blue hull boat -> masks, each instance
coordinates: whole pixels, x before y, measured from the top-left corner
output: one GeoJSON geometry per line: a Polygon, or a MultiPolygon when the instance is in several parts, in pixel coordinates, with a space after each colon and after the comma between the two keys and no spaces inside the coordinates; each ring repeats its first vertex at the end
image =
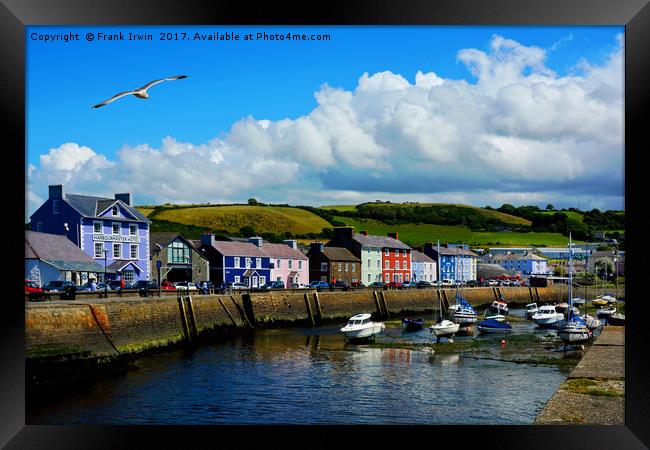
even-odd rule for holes
{"type": "Polygon", "coordinates": [[[402,321],[402,326],[405,331],[415,331],[423,329],[424,321],[423,319],[408,319],[404,318],[402,321]]]}
{"type": "Polygon", "coordinates": [[[478,322],[476,326],[479,332],[486,333],[501,333],[508,332],[512,331],[512,327],[508,322],[492,319],[488,319],[483,321],[478,322]]]}

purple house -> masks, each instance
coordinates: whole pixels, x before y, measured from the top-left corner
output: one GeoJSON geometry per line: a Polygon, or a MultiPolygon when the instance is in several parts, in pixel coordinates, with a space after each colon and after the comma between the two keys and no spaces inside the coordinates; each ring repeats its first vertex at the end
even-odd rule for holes
{"type": "MultiPolygon", "coordinates": [[[[49,197],[30,217],[30,226],[33,231],[64,235],[73,242],[98,263],[106,267],[107,279],[124,278],[126,282],[150,279],[149,248],[149,220],[131,205],[131,193],[115,194],[115,199],[72,194],[64,194],[62,185],[49,186],[49,197]]],[[[98,274],[101,280],[104,274],[98,274]]]]}

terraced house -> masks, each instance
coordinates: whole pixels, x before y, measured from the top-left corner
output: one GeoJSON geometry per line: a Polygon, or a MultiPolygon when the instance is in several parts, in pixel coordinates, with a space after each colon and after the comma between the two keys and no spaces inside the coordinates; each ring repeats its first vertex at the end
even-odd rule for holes
{"type": "Polygon", "coordinates": [[[361,261],[347,249],[342,247],[325,246],[323,243],[312,243],[308,252],[310,276],[310,281],[325,281],[328,283],[334,283],[337,281],[344,281],[350,283],[358,282],[361,271],[361,261]]]}
{"type": "Polygon", "coordinates": [[[440,280],[467,281],[477,279],[477,265],[478,255],[470,250],[467,245],[444,244],[439,247],[431,242],[427,242],[423,249],[424,254],[435,260],[438,266],[440,280]]]}
{"type": "Polygon", "coordinates": [[[437,280],[437,266],[435,261],[431,258],[419,251],[415,249],[411,251],[412,281],[423,281],[432,282],[437,280]]]}
{"type": "Polygon", "coordinates": [[[208,259],[210,267],[210,280],[216,284],[223,282],[228,283],[242,283],[252,288],[259,288],[271,279],[271,266],[270,257],[263,251],[263,241],[261,237],[252,237],[247,240],[250,242],[238,242],[216,241],[214,234],[206,233],[201,236],[201,244],[202,254],[208,259]]]}
{"type": "Polygon", "coordinates": [[[270,281],[283,281],[286,288],[299,284],[309,284],[309,261],[306,255],[299,250],[295,240],[284,240],[282,244],[277,244],[264,242],[261,248],[265,254],[269,257],[271,262],[270,281]]]}
{"type": "MultiPolygon", "coordinates": [[[[113,198],[98,197],[74,194],[65,194],[62,185],[50,185],[49,190],[49,198],[30,216],[30,227],[33,231],[63,235],[70,240],[98,263],[106,267],[108,280],[123,278],[128,282],[150,279],[149,248],[149,229],[150,221],[133,206],[130,193],[119,193],[113,198]]],[[[99,274],[100,281],[104,276],[103,272],[99,274]]]]}
{"type": "Polygon", "coordinates": [[[488,255],[482,258],[483,262],[490,264],[497,264],[503,268],[510,275],[515,275],[520,274],[525,276],[536,275],[547,275],[550,271],[547,265],[547,260],[531,252],[515,253],[488,255]]]}

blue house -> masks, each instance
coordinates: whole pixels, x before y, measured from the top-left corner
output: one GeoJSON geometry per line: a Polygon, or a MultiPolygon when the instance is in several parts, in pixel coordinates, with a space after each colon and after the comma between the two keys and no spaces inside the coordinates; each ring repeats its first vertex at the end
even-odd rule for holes
{"type": "Polygon", "coordinates": [[[423,249],[423,253],[433,259],[437,264],[439,272],[439,280],[468,281],[477,279],[477,265],[478,255],[469,250],[468,246],[446,244],[439,247],[430,242],[425,244],[423,249]]]}
{"type": "Polygon", "coordinates": [[[433,259],[421,252],[416,250],[411,250],[411,257],[412,279],[414,281],[426,281],[430,282],[437,281],[437,267],[436,263],[433,259]]]}
{"type": "MultiPolygon", "coordinates": [[[[49,198],[30,216],[30,227],[32,231],[63,235],[70,240],[95,261],[105,267],[108,280],[124,278],[126,282],[150,279],[149,248],[149,220],[131,205],[131,193],[115,194],[115,198],[107,198],[64,193],[62,185],[51,185],[49,189],[49,198]]],[[[98,278],[103,279],[104,274],[100,273],[98,278]]]]}
{"type": "Polygon", "coordinates": [[[216,284],[223,282],[228,283],[243,283],[252,288],[259,288],[271,279],[271,263],[270,258],[263,250],[263,241],[261,237],[251,237],[245,242],[216,241],[213,234],[206,233],[201,236],[201,249],[209,262],[210,274],[210,280],[216,284]]]}

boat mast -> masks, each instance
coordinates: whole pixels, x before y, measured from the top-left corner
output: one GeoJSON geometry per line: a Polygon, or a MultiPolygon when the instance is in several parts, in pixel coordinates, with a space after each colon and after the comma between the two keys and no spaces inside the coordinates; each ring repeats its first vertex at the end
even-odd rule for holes
{"type": "Polygon", "coordinates": [[[569,232],[569,274],[568,301],[568,305],[569,311],[568,316],[569,320],[572,316],[572,276],[573,250],[571,240],[571,232],[569,232]]]}

